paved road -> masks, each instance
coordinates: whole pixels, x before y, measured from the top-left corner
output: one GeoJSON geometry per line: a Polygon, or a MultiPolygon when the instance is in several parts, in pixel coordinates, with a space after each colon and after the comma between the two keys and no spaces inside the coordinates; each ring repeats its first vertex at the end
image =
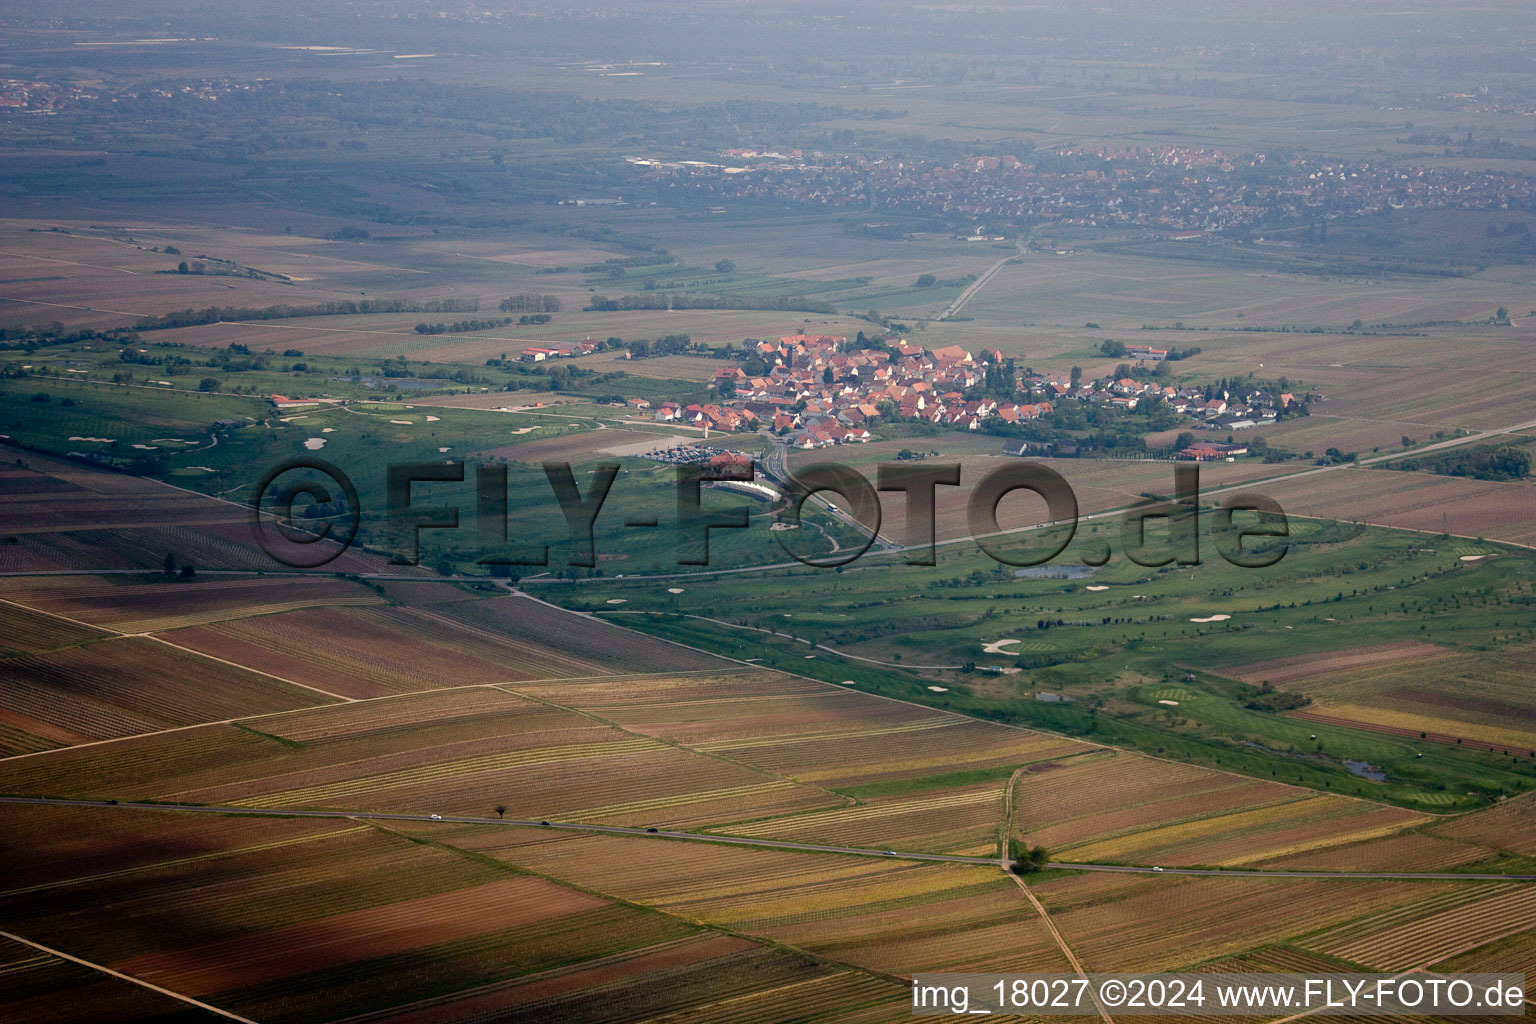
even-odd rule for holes
{"type": "Polygon", "coordinates": [[[1025,255],[1029,244],[1041,230],[1054,225],[1055,221],[1036,225],[1022,238],[1015,242],[1016,253],[1000,260],[983,273],[980,277],[963,291],[936,319],[942,321],[954,316],[985,285],[989,279],[1011,260],[1025,255]]]}
{"type": "MultiPolygon", "coordinates": [[[[1012,259],[1016,257],[1018,252],[1000,260],[990,267],[960,294],[936,319],[945,320],[954,315],[984,286],[989,279],[1012,259]]],[[[1022,244],[1019,251],[1022,252],[1022,244]]]]}
{"type": "MultiPolygon", "coordinates": [[[[817,844],[625,826],[452,815],[433,816],[429,813],[404,813],[236,807],[97,800],[0,796],[0,803],[180,812],[260,817],[345,819],[529,827],[585,833],[686,840],[740,846],[921,861],[1002,866],[1005,862],[995,857],[980,857],[817,844]]],[[[1287,871],[1268,870],[1253,871],[1050,862],[1049,868],[1122,873],[1210,876],[1255,879],[1292,878],[1406,880],[1536,881],[1536,875],[1449,873],[1287,871]]]]}
{"type": "Polygon", "coordinates": [[[1359,460],[1359,465],[1368,465],[1419,456],[1426,453],[1490,439],[1502,434],[1513,434],[1536,427],[1536,419],[1504,428],[1492,429],[1452,438],[1413,449],[1359,460]]]}
{"type": "MultiPolygon", "coordinates": [[[[787,445],[783,439],[773,438],[773,448],[758,465],[758,469],[766,479],[777,485],[781,492],[787,492],[790,473],[787,463],[787,445]]],[[[828,492],[816,492],[808,500],[822,509],[824,513],[866,538],[871,537],[871,531],[847,510],[840,507],[834,508],[834,504],[827,496],[828,492]]],[[[889,552],[902,550],[897,544],[876,531],[870,542],[880,551],[889,552]]],[[[836,540],[827,534],[834,547],[833,555],[841,550],[836,540]]]]}
{"type": "Polygon", "coordinates": [[[1216,877],[1270,879],[1302,878],[1313,879],[1420,880],[1536,881],[1536,875],[1477,873],[1311,871],[1215,869],[1084,864],[1065,862],[1050,862],[1049,868],[1104,872],[1147,873],[1216,877]]]}

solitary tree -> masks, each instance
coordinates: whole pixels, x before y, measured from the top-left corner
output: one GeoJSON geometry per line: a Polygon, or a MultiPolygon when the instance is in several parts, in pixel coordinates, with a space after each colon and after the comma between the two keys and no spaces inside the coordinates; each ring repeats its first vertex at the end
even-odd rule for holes
{"type": "Polygon", "coordinates": [[[504,816],[506,809],[505,805],[497,805],[494,809],[499,819],[504,816]]]}
{"type": "Polygon", "coordinates": [[[1010,870],[1014,873],[1021,875],[1033,873],[1043,870],[1049,862],[1049,852],[1044,846],[1028,847],[1014,839],[1010,842],[1011,854],[1010,870]]]}
{"type": "Polygon", "coordinates": [[[721,259],[716,262],[715,267],[716,272],[723,274],[728,274],[734,272],[735,268],[734,260],[726,259],[721,259]]]}

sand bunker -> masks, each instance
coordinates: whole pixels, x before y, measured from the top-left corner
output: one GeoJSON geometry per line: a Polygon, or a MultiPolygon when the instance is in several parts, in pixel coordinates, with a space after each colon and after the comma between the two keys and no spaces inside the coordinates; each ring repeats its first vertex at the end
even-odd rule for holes
{"type": "Polygon", "coordinates": [[[850,686],[857,685],[856,681],[852,680],[843,680],[840,685],[845,685],[850,686]]]}
{"type": "Polygon", "coordinates": [[[939,686],[929,686],[928,690],[938,693],[948,692],[948,688],[939,686]]]}
{"type": "Polygon", "coordinates": [[[110,438],[77,436],[69,436],[68,441],[75,441],[101,443],[112,443],[115,439],[110,438]]]}
{"type": "Polygon", "coordinates": [[[440,421],[440,417],[429,415],[425,417],[427,422],[436,422],[440,421]]]}
{"type": "Polygon", "coordinates": [[[1190,621],[1197,623],[1205,623],[1225,621],[1230,619],[1231,615],[1223,613],[1218,613],[1207,617],[1199,618],[1191,618],[1190,621]]]}
{"type": "Polygon", "coordinates": [[[439,453],[446,453],[452,450],[451,447],[439,447],[438,449],[439,453]]]}
{"type": "Polygon", "coordinates": [[[335,432],[335,428],[329,427],[325,427],[327,428],[322,428],[321,433],[328,433],[335,432]]]}
{"type": "Polygon", "coordinates": [[[1177,700],[1167,699],[1159,699],[1158,703],[1162,705],[1177,706],[1181,703],[1177,700]]]}
{"type": "Polygon", "coordinates": [[[606,602],[611,605],[618,605],[622,604],[627,603],[627,599],[610,599],[606,602]]]}
{"type": "Polygon", "coordinates": [[[414,421],[398,420],[390,420],[389,422],[394,425],[414,425],[414,421]]]}
{"type": "Polygon", "coordinates": [[[541,428],[540,425],[532,425],[513,429],[511,432],[514,435],[522,435],[541,428]]]}
{"type": "Polygon", "coordinates": [[[1096,592],[1104,591],[1109,589],[1109,587],[1105,585],[1090,585],[1085,588],[1087,591],[1096,592]]]}
{"type": "Polygon", "coordinates": [[[323,448],[327,443],[329,439],[318,437],[309,437],[304,443],[304,447],[309,450],[317,450],[323,448]]]}
{"type": "Polygon", "coordinates": [[[1478,554],[1480,555],[1468,555],[1460,556],[1460,561],[1467,562],[1476,561],[1486,557],[1486,555],[1478,554]]]}
{"type": "Polygon", "coordinates": [[[1022,640],[1016,639],[1005,639],[989,643],[984,641],[983,653],[988,654],[998,654],[1011,655],[1019,652],[1007,649],[1009,645],[1018,644],[1022,640]]]}
{"type": "Polygon", "coordinates": [[[681,594],[685,592],[684,588],[677,588],[667,588],[667,592],[671,594],[681,594]]]}
{"type": "Polygon", "coordinates": [[[136,449],[144,450],[148,451],[157,450],[158,446],[142,444],[135,444],[131,446],[136,449]]]}

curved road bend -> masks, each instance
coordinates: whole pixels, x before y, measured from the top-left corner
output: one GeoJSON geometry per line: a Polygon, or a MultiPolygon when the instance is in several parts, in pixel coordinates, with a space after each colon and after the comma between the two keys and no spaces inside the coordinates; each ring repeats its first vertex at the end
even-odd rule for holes
{"type": "MultiPolygon", "coordinates": [[[[740,846],[921,861],[1003,866],[1007,862],[996,857],[980,857],[803,843],[788,841],[624,826],[451,815],[239,807],[100,800],[0,796],[0,803],[163,811],[261,817],[343,819],[531,827],[587,833],[685,840],[740,846]]],[[[1536,882],[1536,875],[1455,873],[1291,871],[1281,870],[1233,870],[1050,862],[1047,868],[1104,872],[1267,879],[1300,878],[1333,879],[1487,881],[1515,881],[1536,882]]]]}

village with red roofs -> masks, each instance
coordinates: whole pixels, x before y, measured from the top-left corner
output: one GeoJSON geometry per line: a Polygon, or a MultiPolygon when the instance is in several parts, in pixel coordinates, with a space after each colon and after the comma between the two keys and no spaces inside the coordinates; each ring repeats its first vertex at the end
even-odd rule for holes
{"type": "MultiPolygon", "coordinates": [[[[715,402],[626,400],[634,414],[662,422],[726,433],[754,431],[785,437],[793,448],[812,449],[873,440],[872,428],[883,422],[904,421],[966,431],[1009,433],[1007,426],[1048,417],[1066,403],[1106,406],[1127,412],[1158,403],[1189,422],[1190,426],[1232,433],[1274,421],[1299,407],[1295,395],[1256,386],[1231,390],[1159,382],[1153,370],[1169,357],[1169,349],[1127,345],[1124,356],[1137,364],[1133,374],[1092,379],[1022,370],[995,348],[973,353],[957,345],[929,350],[901,338],[870,340],[820,334],[793,334],[770,340],[746,339],[740,346],[740,365],[718,368],[712,384],[715,402]]],[[[1174,456],[1198,462],[1246,454],[1246,445],[1202,440],[1179,449],[1174,456]]],[[[1013,447],[1022,455],[1032,445],[1021,441],[1013,447]]]]}

